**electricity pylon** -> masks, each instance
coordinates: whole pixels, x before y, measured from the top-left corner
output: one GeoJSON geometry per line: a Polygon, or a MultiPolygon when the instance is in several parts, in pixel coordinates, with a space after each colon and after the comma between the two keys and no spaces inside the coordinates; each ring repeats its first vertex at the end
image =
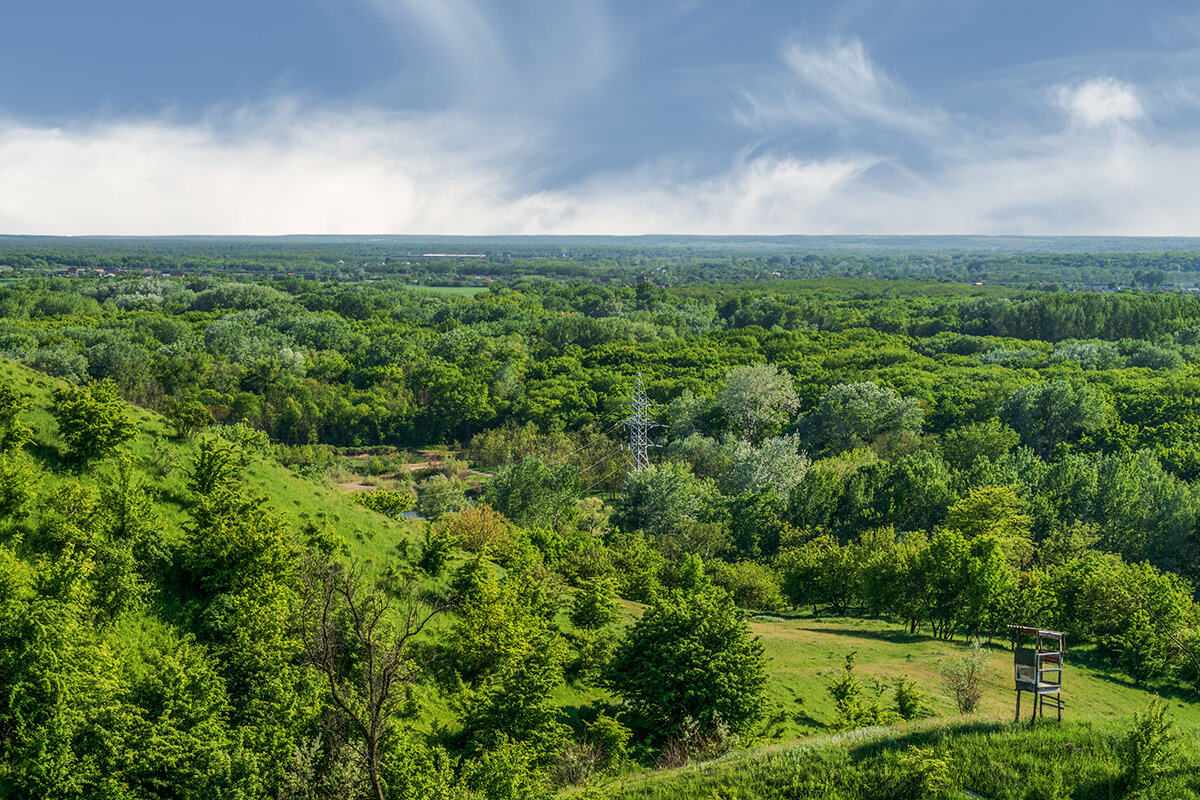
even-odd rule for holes
{"type": "Polygon", "coordinates": [[[654,404],[646,395],[642,374],[638,373],[630,403],[630,415],[623,423],[629,430],[628,442],[624,445],[628,450],[626,474],[622,494],[627,490],[630,478],[633,474],[641,471],[649,466],[649,448],[656,446],[650,442],[650,429],[659,426],[650,420],[648,413],[649,407],[654,404]]]}

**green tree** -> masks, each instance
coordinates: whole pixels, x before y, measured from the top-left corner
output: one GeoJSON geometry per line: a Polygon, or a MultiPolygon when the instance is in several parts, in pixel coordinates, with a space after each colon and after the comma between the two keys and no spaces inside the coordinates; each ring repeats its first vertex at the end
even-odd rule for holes
{"type": "Polygon", "coordinates": [[[137,428],[127,415],[125,404],[120,398],[115,384],[107,379],[84,386],[69,386],[56,389],[53,394],[54,404],[52,412],[58,422],[60,434],[72,459],[78,464],[85,465],[93,460],[107,456],[136,435],[137,428]]]}
{"type": "Polygon", "coordinates": [[[882,387],[872,382],[853,383],[832,386],[820,399],[817,408],[803,419],[803,425],[808,441],[818,448],[833,453],[872,443],[878,436],[906,431],[914,431],[920,428],[923,416],[921,408],[915,399],[900,397],[891,387],[882,387]]]}
{"type": "Polygon", "coordinates": [[[568,464],[556,465],[547,464],[539,458],[527,458],[515,464],[502,467],[485,487],[485,497],[492,507],[521,527],[544,527],[560,530],[573,523],[577,510],[575,502],[579,489],[578,472],[568,464]]]}
{"type": "Polygon", "coordinates": [[[30,408],[30,398],[27,394],[18,392],[9,385],[0,385],[0,454],[9,454],[20,448],[32,438],[32,430],[21,418],[21,414],[30,408]]]}
{"type": "Polygon", "coordinates": [[[669,463],[651,466],[631,476],[617,518],[618,524],[627,531],[640,529],[652,536],[669,536],[686,534],[691,526],[701,521],[710,504],[716,496],[716,490],[711,481],[696,478],[685,465],[669,463]]]}
{"type": "Polygon", "coordinates": [[[598,576],[584,580],[575,596],[570,614],[570,620],[575,627],[590,630],[600,630],[616,624],[619,619],[616,591],[611,579],[606,576],[598,576]]]}
{"type": "Polygon", "coordinates": [[[426,519],[435,520],[439,518],[444,514],[454,512],[466,505],[465,493],[462,482],[456,478],[449,478],[439,474],[428,479],[418,494],[416,505],[417,512],[426,519]]]}
{"type": "Polygon", "coordinates": [[[1109,405],[1100,391],[1088,384],[1063,381],[1054,381],[1018,388],[1008,399],[1001,410],[1002,419],[1019,434],[1023,443],[1044,457],[1049,456],[1059,444],[1076,444],[1085,436],[1097,433],[1107,425],[1111,414],[1109,405]]]}
{"type": "Polygon", "coordinates": [[[609,683],[663,736],[670,737],[681,732],[688,720],[693,720],[706,730],[722,722],[736,732],[746,732],[762,715],[766,674],[762,643],[750,635],[747,625],[740,619],[731,599],[722,591],[711,591],[686,597],[672,592],[659,598],[632,627],[616,652],[609,683]]]}
{"type": "Polygon", "coordinates": [[[944,523],[945,527],[956,531],[969,541],[989,537],[995,539],[1001,546],[1010,563],[1016,568],[1023,568],[1031,563],[1034,551],[1031,528],[1032,518],[1024,512],[1025,505],[1012,486],[985,486],[972,491],[948,510],[944,523]]]}
{"type": "Polygon", "coordinates": [[[942,437],[940,444],[941,451],[947,462],[957,471],[968,472],[982,459],[994,461],[1011,451],[1021,439],[1018,433],[994,418],[990,418],[984,422],[967,425],[947,431],[942,437]]]}

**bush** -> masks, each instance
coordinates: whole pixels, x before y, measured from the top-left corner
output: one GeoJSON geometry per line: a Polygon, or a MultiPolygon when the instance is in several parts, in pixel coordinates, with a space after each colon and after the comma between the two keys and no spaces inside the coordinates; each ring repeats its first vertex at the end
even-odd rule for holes
{"type": "Polygon", "coordinates": [[[504,515],[496,511],[487,502],[478,505],[466,507],[451,519],[447,527],[447,532],[460,548],[472,553],[481,553],[490,555],[505,551],[511,544],[512,525],[504,515]]]}
{"type": "Polygon", "coordinates": [[[1118,752],[1124,770],[1127,787],[1136,793],[1153,787],[1165,770],[1174,753],[1174,735],[1170,721],[1165,718],[1166,706],[1161,700],[1155,699],[1144,714],[1135,714],[1133,725],[1121,743],[1118,752]]]}
{"type": "Polygon", "coordinates": [[[763,644],[751,635],[728,596],[717,589],[687,596],[672,592],[660,597],[630,629],[615,655],[610,685],[668,739],[682,735],[691,725],[706,736],[723,724],[736,733],[749,729],[762,715],[766,677],[763,644]]]}
{"type": "Polygon", "coordinates": [[[901,676],[897,680],[895,688],[895,698],[897,711],[904,720],[911,720],[917,717],[923,712],[924,696],[912,681],[905,676],[901,676]]]}
{"type": "Polygon", "coordinates": [[[953,696],[960,713],[970,714],[974,712],[983,694],[984,666],[981,641],[975,637],[970,644],[968,654],[942,667],[942,674],[947,691],[953,696]]]}
{"type": "Polygon", "coordinates": [[[465,493],[462,483],[455,479],[448,479],[441,475],[435,475],[426,482],[419,495],[416,505],[416,510],[423,518],[436,520],[444,514],[456,511],[466,505],[465,493]]]}
{"type": "Polygon", "coordinates": [[[105,457],[137,434],[137,428],[127,415],[125,403],[119,397],[116,385],[111,381],[105,380],[81,387],[70,386],[57,389],[53,392],[54,405],[52,412],[58,422],[60,434],[66,445],[71,458],[78,464],[86,464],[93,460],[105,457]]]}
{"type": "Polygon", "coordinates": [[[843,730],[851,730],[878,725],[886,725],[894,723],[898,718],[897,713],[881,708],[877,700],[867,704],[862,697],[862,687],[853,674],[855,652],[846,655],[844,667],[844,674],[833,681],[828,690],[834,701],[837,715],[836,725],[843,730]]]}

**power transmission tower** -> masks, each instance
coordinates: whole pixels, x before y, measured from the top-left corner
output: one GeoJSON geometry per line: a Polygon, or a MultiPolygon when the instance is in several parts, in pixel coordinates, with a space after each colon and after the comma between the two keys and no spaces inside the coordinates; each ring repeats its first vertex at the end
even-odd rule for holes
{"type": "Polygon", "coordinates": [[[654,404],[646,395],[642,374],[638,373],[630,403],[630,416],[622,423],[629,429],[629,438],[625,446],[628,450],[626,475],[622,491],[622,495],[627,490],[630,478],[633,474],[641,471],[649,466],[649,448],[656,446],[650,442],[650,429],[659,426],[650,420],[648,413],[649,407],[654,404]]]}

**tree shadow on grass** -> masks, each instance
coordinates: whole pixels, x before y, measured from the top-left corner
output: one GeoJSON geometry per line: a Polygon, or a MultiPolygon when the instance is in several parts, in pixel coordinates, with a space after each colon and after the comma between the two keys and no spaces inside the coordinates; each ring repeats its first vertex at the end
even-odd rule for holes
{"type": "Polygon", "coordinates": [[[30,456],[42,464],[43,468],[52,473],[63,473],[77,471],[77,466],[64,457],[58,448],[50,444],[37,442],[31,442],[26,445],[26,449],[30,456]]]}
{"type": "Polygon", "coordinates": [[[922,748],[929,747],[949,739],[967,735],[996,733],[1005,729],[1010,724],[992,721],[978,721],[957,723],[923,729],[900,732],[886,738],[873,738],[856,745],[849,746],[848,751],[852,759],[859,761],[873,758],[888,750],[906,750],[911,746],[922,748]]]}
{"type": "Polygon", "coordinates": [[[845,628],[818,629],[814,632],[840,636],[869,639],[899,644],[911,644],[935,641],[932,637],[922,633],[912,634],[902,631],[886,631],[845,628]]]}

